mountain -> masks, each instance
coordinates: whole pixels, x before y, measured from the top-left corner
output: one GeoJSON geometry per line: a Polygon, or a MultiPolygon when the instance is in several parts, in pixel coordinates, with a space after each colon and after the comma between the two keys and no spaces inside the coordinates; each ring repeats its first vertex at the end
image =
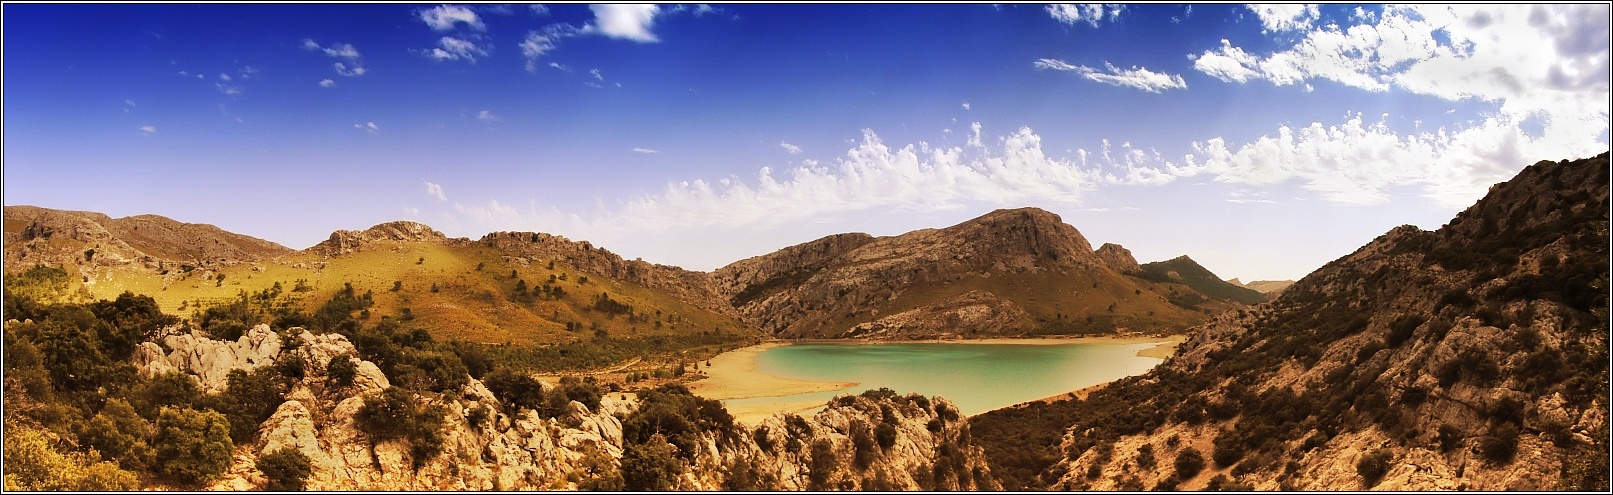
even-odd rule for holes
{"type": "Polygon", "coordinates": [[[225,231],[212,225],[179,222],[159,215],[139,215],[114,219],[102,213],[57,210],[24,205],[4,206],[4,239],[7,265],[46,263],[88,263],[113,266],[136,265],[156,265],[157,260],[197,264],[227,264],[256,261],[292,252],[289,248],[264,240],[225,231]]]}
{"type": "MultiPolygon", "coordinates": [[[[1060,333],[1110,332],[1120,328],[1138,331],[1173,331],[1203,320],[1204,312],[1172,304],[1167,296],[1179,286],[1124,276],[1110,267],[1111,261],[1097,255],[1080,232],[1050,212],[1034,208],[998,210],[948,228],[919,230],[892,237],[845,234],[831,236],[725,266],[711,273],[719,293],[726,297],[748,322],[775,336],[896,339],[1060,333]]],[[[1105,253],[1124,253],[1117,245],[1105,253]]]]}
{"type": "Polygon", "coordinates": [[[1246,283],[1242,283],[1236,278],[1228,280],[1228,283],[1253,290],[1268,295],[1268,297],[1279,293],[1295,282],[1290,280],[1272,281],[1253,281],[1246,283]]]}
{"type": "Polygon", "coordinates": [[[1181,283],[1210,298],[1234,301],[1246,304],[1256,304],[1265,301],[1265,297],[1253,290],[1226,282],[1187,256],[1183,255],[1166,261],[1154,262],[1141,265],[1138,276],[1158,282],[1174,282],[1181,283]]]}
{"type": "Polygon", "coordinates": [[[1141,270],[1140,266],[1129,250],[1117,244],[1109,243],[1105,243],[1094,252],[1107,266],[1116,271],[1122,273],[1127,273],[1141,270]]]}
{"type": "Polygon", "coordinates": [[[1194,330],[1173,357],[1145,375],[1121,380],[1080,399],[987,412],[971,420],[1005,488],[1097,489],[1418,490],[1608,490],[1608,154],[1587,159],[1536,163],[1501,185],[1436,232],[1403,225],[1305,276],[1271,303],[1224,313],[1194,330]],[[1071,433],[1034,442],[1010,432],[1050,429],[1071,433]]]}

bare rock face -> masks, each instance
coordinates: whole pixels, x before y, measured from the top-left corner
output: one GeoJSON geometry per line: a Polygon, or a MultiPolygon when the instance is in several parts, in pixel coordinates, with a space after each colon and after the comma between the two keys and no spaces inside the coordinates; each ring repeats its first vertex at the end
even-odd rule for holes
{"type": "Polygon", "coordinates": [[[1117,244],[1109,243],[1105,243],[1094,252],[1104,263],[1112,269],[1118,272],[1123,273],[1135,272],[1141,269],[1140,265],[1129,250],[1117,244]]]}
{"type": "Polygon", "coordinates": [[[281,351],[281,338],[266,325],[261,324],[251,329],[234,342],[212,340],[206,337],[197,329],[189,333],[169,336],[163,341],[172,351],[165,355],[161,354],[161,347],[149,342],[144,343],[137,349],[136,364],[143,376],[149,377],[168,370],[177,370],[195,377],[204,392],[213,393],[225,390],[228,386],[227,377],[230,372],[237,369],[249,371],[273,363],[281,351]]]}
{"type": "Polygon", "coordinates": [[[341,230],[332,233],[329,239],[309,248],[308,252],[334,257],[360,251],[381,243],[410,243],[415,242],[448,243],[450,239],[426,225],[410,221],[396,221],[379,224],[363,231],[341,230]]]}
{"type": "Polygon", "coordinates": [[[1011,301],[1002,299],[988,292],[972,291],[938,303],[883,317],[875,321],[857,325],[836,338],[856,338],[870,340],[913,340],[962,337],[1021,332],[1027,330],[1031,317],[1011,301]]]}

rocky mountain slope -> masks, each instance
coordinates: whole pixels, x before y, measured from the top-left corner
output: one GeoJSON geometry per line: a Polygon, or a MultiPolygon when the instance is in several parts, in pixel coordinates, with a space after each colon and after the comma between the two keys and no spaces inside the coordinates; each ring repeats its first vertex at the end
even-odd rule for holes
{"type": "Polygon", "coordinates": [[[1608,154],[1589,159],[1538,163],[1525,169],[1434,233],[1402,225],[1298,281],[1272,303],[1221,314],[1193,332],[1174,357],[1146,375],[1118,381],[1085,399],[987,413],[974,419],[979,432],[1038,422],[1064,427],[1064,439],[1043,449],[1020,449],[1010,441],[985,445],[1006,485],[1071,489],[1528,490],[1571,489],[1605,491],[1608,486],[1608,154]]]}
{"type": "Polygon", "coordinates": [[[256,261],[291,252],[289,248],[264,240],[225,231],[212,225],[179,222],[158,215],[139,215],[114,219],[102,213],[58,210],[22,205],[4,207],[4,240],[7,265],[44,263],[53,264],[151,265],[155,269],[157,261],[199,264],[225,264],[256,261]]]}
{"type": "Polygon", "coordinates": [[[1202,312],[1169,303],[1168,296],[1176,284],[1149,282],[1116,272],[1111,264],[1124,264],[1130,253],[1116,245],[1105,249],[1101,257],[1078,231],[1050,212],[1034,208],[999,210],[945,229],[924,229],[897,236],[874,238],[861,233],[832,236],[724,266],[711,274],[718,289],[748,321],[777,337],[848,337],[898,339],[1048,333],[1108,332],[1118,328],[1168,332],[1202,320],[1202,312]]]}

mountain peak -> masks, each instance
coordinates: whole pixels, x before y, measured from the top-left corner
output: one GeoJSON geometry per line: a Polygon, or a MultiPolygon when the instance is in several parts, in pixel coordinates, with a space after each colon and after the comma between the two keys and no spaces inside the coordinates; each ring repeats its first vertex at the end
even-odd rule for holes
{"type": "Polygon", "coordinates": [[[358,251],[378,242],[443,242],[448,239],[445,235],[421,223],[410,221],[393,221],[375,225],[363,231],[343,230],[334,231],[328,239],[310,248],[309,251],[330,256],[342,255],[358,251]]]}
{"type": "Polygon", "coordinates": [[[1118,272],[1125,273],[1132,272],[1140,270],[1140,266],[1130,251],[1119,244],[1109,243],[1105,243],[1094,252],[1106,265],[1118,272]]]}

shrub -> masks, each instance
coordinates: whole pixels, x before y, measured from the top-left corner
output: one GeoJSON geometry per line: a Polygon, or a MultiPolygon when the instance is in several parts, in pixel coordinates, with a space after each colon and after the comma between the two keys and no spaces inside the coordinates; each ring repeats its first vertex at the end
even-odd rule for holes
{"type": "Polygon", "coordinates": [[[150,425],[138,415],[130,404],[120,398],[110,398],[106,403],[102,410],[87,422],[79,435],[80,445],[99,451],[103,458],[116,461],[122,469],[141,470],[146,466],[152,453],[148,443],[150,425]]]}
{"type": "Polygon", "coordinates": [[[1188,447],[1179,452],[1175,459],[1174,465],[1178,479],[1189,479],[1195,476],[1205,468],[1205,460],[1202,454],[1196,448],[1188,447]]]}
{"type": "Polygon", "coordinates": [[[809,489],[821,491],[828,488],[827,484],[838,464],[838,460],[833,449],[833,445],[826,439],[818,439],[813,442],[810,449],[811,461],[809,472],[809,489]]]}
{"type": "Polygon", "coordinates": [[[218,405],[217,410],[226,414],[231,425],[231,437],[237,443],[249,443],[255,439],[260,425],[284,402],[281,378],[278,371],[270,367],[265,367],[249,372],[239,369],[231,371],[228,376],[228,389],[217,398],[218,405]]]}
{"type": "Polygon", "coordinates": [[[215,480],[228,468],[231,461],[234,445],[230,437],[230,422],[225,416],[217,412],[206,410],[202,411],[186,408],[163,408],[156,425],[158,430],[153,442],[155,446],[154,464],[157,474],[173,482],[184,485],[199,485],[215,480]]]}
{"type": "Polygon", "coordinates": [[[381,393],[366,397],[363,405],[355,415],[355,425],[374,442],[401,439],[406,440],[410,448],[412,465],[417,470],[428,460],[440,454],[443,444],[442,429],[447,411],[440,405],[427,405],[419,403],[411,392],[399,387],[389,387],[381,393]]]}
{"type": "Polygon", "coordinates": [[[1138,466],[1147,469],[1151,469],[1156,465],[1156,461],[1152,444],[1148,443],[1139,448],[1137,458],[1136,458],[1138,466]]]}
{"type": "Polygon", "coordinates": [[[289,445],[260,456],[256,463],[256,467],[263,473],[268,480],[264,490],[273,491],[301,491],[305,489],[306,480],[312,473],[311,460],[299,450],[289,445]]]}
{"type": "Polygon", "coordinates": [[[657,436],[650,441],[642,443],[628,443],[624,448],[621,464],[621,475],[626,489],[632,491],[670,491],[676,489],[676,478],[682,471],[681,466],[672,454],[670,445],[657,436]]]}
{"type": "Polygon", "coordinates": [[[897,430],[895,426],[888,422],[882,422],[875,428],[875,437],[877,442],[881,449],[887,451],[893,447],[897,438],[897,430]]]}
{"type": "Polygon", "coordinates": [[[1513,423],[1505,422],[1491,430],[1491,435],[1480,438],[1478,448],[1485,460],[1496,465],[1504,465],[1511,462],[1516,453],[1519,433],[1518,426],[1513,423]]]}
{"type": "Polygon", "coordinates": [[[1437,435],[1441,452],[1449,452],[1459,446],[1460,446],[1462,438],[1461,433],[1456,427],[1448,424],[1443,424],[1437,428],[1437,435]]]}
{"type": "Polygon", "coordinates": [[[1364,488],[1370,488],[1376,485],[1388,471],[1393,456],[1392,452],[1384,448],[1379,448],[1361,457],[1356,464],[1357,473],[1362,477],[1364,488]]]}
{"type": "Polygon", "coordinates": [[[1398,348],[1412,336],[1416,328],[1428,319],[1422,315],[1404,315],[1396,319],[1390,326],[1390,330],[1385,338],[1386,343],[1389,348],[1398,348]]]}
{"type": "Polygon", "coordinates": [[[331,384],[340,387],[346,387],[351,385],[356,377],[356,365],[350,357],[346,355],[338,355],[331,358],[326,367],[326,372],[331,384]]]}
{"type": "Polygon", "coordinates": [[[528,375],[516,373],[505,368],[500,368],[489,373],[484,380],[484,384],[506,407],[508,412],[513,414],[523,408],[535,410],[542,406],[544,393],[540,382],[528,375]]]}
{"type": "Polygon", "coordinates": [[[138,479],[133,473],[120,469],[115,463],[96,460],[80,452],[61,453],[53,434],[48,431],[7,421],[4,430],[3,465],[5,469],[4,488],[8,491],[132,491],[139,487],[138,479]]]}

